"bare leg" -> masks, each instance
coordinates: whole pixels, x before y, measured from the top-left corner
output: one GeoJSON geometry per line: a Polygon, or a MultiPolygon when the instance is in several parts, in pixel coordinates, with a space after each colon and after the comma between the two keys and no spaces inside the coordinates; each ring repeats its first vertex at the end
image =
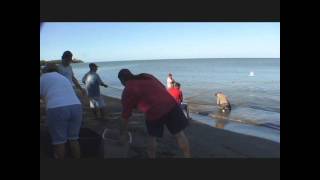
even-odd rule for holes
{"type": "Polygon", "coordinates": [[[54,158],[57,159],[64,159],[65,157],[65,144],[56,144],[58,145],[53,145],[54,153],[54,158]]]}
{"type": "Polygon", "coordinates": [[[70,148],[72,157],[76,159],[79,159],[80,157],[80,146],[78,141],[76,140],[70,140],[69,145],[70,143],[70,148]]]}
{"type": "Polygon", "coordinates": [[[189,144],[188,140],[183,131],[178,132],[180,133],[175,134],[175,136],[177,140],[177,142],[180,148],[184,154],[185,157],[187,158],[191,158],[191,154],[189,146],[189,144]]]}
{"type": "Polygon", "coordinates": [[[150,158],[154,159],[156,156],[156,150],[157,146],[156,137],[149,136],[148,139],[148,154],[149,158],[150,158]]]}

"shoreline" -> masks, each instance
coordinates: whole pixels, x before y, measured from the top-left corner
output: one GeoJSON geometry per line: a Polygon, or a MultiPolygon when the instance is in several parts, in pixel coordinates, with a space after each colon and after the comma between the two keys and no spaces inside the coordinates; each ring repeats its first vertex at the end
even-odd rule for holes
{"type": "MultiPolygon", "coordinates": [[[[245,122],[233,120],[228,120],[228,121],[224,123],[223,128],[224,130],[228,131],[256,137],[273,141],[279,143],[280,143],[280,129],[272,128],[266,126],[262,123],[263,124],[257,124],[245,122]]],[[[221,130],[221,121],[214,117],[212,117],[212,113],[211,115],[212,110],[207,108],[202,108],[202,110],[199,109],[199,107],[195,108],[195,104],[191,103],[189,106],[190,111],[190,115],[193,119],[194,121],[199,122],[214,128],[219,128],[217,127],[218,125],[221,130]]],[[[107,90],[103,90],[105,91],[102,91],[103,96],[107,98],[112,98],[118,100],[120,100],[119,95],[117,95],[107,90]]]]}
{"type": "MultiPolygon", "coordinates": [[[[213,127],[197,121],[195,120],[191,120],[188,127],[185,129],[185,133],[190,142],[190,146],[193,158],[280,158],[280,143],[269,140],[230,131],[213,127]]],[[[100,135],[104,128],[115,129],[119,128],[119,117],[122,109],[120,100],[116,98],[110,97],[103,95],[106,103],[106,118],[102,120],[94,120],[87,103],[83,103],[84,114],[83,127],[88,128],[100,135]]],[[[136,112],[135,111],[129,121],[129,125],[128,129],[132,135],[133,141],[129,148],[128,159],[143,158],[147,158],[146,148],[147,136],[143,114],[136,112]]],[[[175,139],[165,127],[164,137],[158,139],[158,145],[157,158],[182,158],[183,156],[179,149],[175,139]]],[[[40,119],[40,130],[46,128],[45,122],[45,118],[40,119]]]]}

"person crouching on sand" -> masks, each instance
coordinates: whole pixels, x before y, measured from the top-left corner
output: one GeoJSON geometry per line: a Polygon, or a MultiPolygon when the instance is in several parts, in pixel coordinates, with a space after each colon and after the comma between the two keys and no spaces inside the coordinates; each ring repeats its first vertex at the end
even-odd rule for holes
{"type": "Polygon", "coordinates": [[[225,95],[221,92],[217,92],[219,93],[215,93],[215,95],[217,98],[217,104],[219,108],[222,112],[229,111],[231,111],[231,105],[226,95],[225,95]]]}
{"type": "Polygon", "coordinates": [[[47,122],[50,134],[52,141],[54,152],[54,158],[59,159],[64,159],[65,155],[65,145],[67,141],[69,141],[71,153],[74,158],[80,158],[80,147],[78,142],[80,129],[82,121],[82,106],[77,96],[76,95],[71,83],[67,78],[57,72],[57,67],[54,63],[50,63],[43,69],[43,73],[40,78],[40,99],[44,99],[46,103],[46,108],[47,122]]]}
{"type": "Polygon", "coordinates": [[[187,103],[183,102],[183,94],[180,88],[180,83],[176,82],[171,84],[173,84],[173,87],[168,89],[168,92],[172,95],[183,111],[185,115],[189,120],[190,118],[189,111],[187,103]]]}
{"type": "Polygon", "coordinates": [[[98,67],[96,64],[92,63],[89,64],[90,71],[83,76],[82,81],[85,85],[87,93],[88,98],[89,96],[90,107],[92,110],[94,114],[96,119],[98,119],[98,109],[100,112],[101,117],[103,120],[104,116],[104,110],[105,106],[106,106],[103,98],[100,93],[100,86],[108,87],[101,79],[99,75],[97,73],[98,67]]]}
{"type": "MultiPolygon", "coordinates": [[[[163,137],[164,126],[165,124],[172,135],[174,135],[180,148],[183,152],[185,157],[191,157],[188,140],[183,130],[187,127],[188,121],[179,106],[167,91],[166,87],[157,79],[153,76],[145,73],[134,75],[127,69],[123,69],[118,72],[118,77],[124,87],[121,100],[123,108],[122,116],[123,126],[121,135],[126,138],[128,125],[128,121],[132,113],[132,110],[137,107],[141,111],[145,113],[147,130],[149,135],[148,142],[148,155],[151,159],[156,157],[156,146],[157,148],[156,137],[163,137]]],[[[125,138],[122,138],[124,143],[125,138]]]]}

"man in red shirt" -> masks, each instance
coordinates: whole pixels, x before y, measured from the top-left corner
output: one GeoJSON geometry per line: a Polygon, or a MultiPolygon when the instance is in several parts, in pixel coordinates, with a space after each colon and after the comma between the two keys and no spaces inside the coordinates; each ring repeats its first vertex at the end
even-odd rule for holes
{"type": "Polygon", "coordinates": [[[183,100],[183,96],[182,92],[178,87],[178,83],[172,83],[171,89],[170,87],[168,90],[168,91],[176,101],[178,104],[181,104],[183,100]]]}
{"type": "Polygon", "coordinates": [[[168,91],[174,98],[179,105],[180,107],[183,111],[185,115],[189,120],[190,118],[189,112],[187,104],[183,102],[183,94],[180,88],[180,83],[176,82],[174,82],[171,89],[170,87],[168,90],[168,91]]]}
{"type": "Polygon", "coordinates": [[[127,69],[123,69],[119,71],[118,78],[125,87],[123,91],[121,100],[123,108],[122,116],[123,122],[123,135],[127,134],[128,119],[130,118],[133,109],[137,108],[141,111],[145,113],[146,119],[146,124],[149,136],[148,151],[149,158],[155,158],[156,152],[156,137],[163,137],[164,125],[166,125],[171,134],[173,134],[176,138],[179,146],[183,152],[185,157],[191,157],[188,140],[183,131],[189,123],[179,106],[168,92],[165,86],[157,79],[153,76],[145,73],[134,75],[127,69]]]}

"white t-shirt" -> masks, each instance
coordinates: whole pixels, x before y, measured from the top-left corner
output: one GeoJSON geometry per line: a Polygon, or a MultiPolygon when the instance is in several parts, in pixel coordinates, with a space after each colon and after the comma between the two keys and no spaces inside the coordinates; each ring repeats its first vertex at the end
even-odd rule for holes
{"type": "Polygon", "coordinates": [[[73,88],[69,80],[65,77],[60,74],[55,72],[50,72],[52,73],[46,73],[40,76],[40,96],[45,98],[46,103],[47,105],[47,109],[72,105],[79,104],[81,104],[78,98],[75,93],[73,88]]]}
{"type": "Polygon", "coordinates": [[[172,80],[169,76],[167,79],[167,88],[171,88],[172,87],[171,83],[173,82],[173,78],[172,80]]]}
{"type": "Polygon", "coordinates": [[[85,85],[87,91],[87,95],[90,97],[99,97],[100,95],[100,85],[102,85],[102,81],[99,75],[95,72],[88,71],[90,72],[86,73],[82,79],[82,81],[85,85]]]}
{"type": "Polygon", "coordinates": [[[74,84],[72,80],[72,76],[74,75],[71,65],[67,66],[62,65],[64,64],[60,64],[59,63],[58,68],[59,73],[66,77],[71,83],[73,87],[74,85],[74,84]]]}

